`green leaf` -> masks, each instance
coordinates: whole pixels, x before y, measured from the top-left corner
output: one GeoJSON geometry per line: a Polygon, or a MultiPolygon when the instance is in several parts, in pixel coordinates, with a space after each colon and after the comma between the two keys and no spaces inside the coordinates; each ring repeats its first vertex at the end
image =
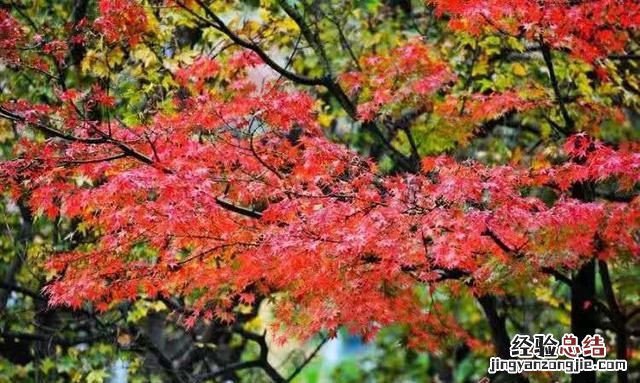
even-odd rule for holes
{"type": "Polygon", "coordinates": [[[100,370],[96,370],[92,371],[87,375],[86,380],[87,383],[102,383],[106,380],[105,379],[109,377],[109,373],[104,369],[98,369],[100,370]]]}

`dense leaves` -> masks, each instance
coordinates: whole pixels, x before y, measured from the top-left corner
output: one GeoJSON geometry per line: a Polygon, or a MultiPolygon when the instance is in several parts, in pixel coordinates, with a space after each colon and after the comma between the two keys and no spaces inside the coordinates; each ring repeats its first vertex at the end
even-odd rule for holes
{"type": "Polygon", "coordinates": [[[501,1],[497,0],[479,1],[441,1],[435,0],[436,12],[450,15],[452,19],[449,24],[454,29],[464,30],[477,35],[485,28],[494,29],[502,33],[513,35],[521,35],[531,40],[539,40],[558,48],[568,49],[572,54],[587,61],[605,58],[608,54],[623,53],[630,36],[640,23],[640,8],[637,2],[612,0],[606,1],[567,1],[561,0],[535,1],[531,0],[501,1]]]}
{"type": "MultiPolygon", "coordinates": [[[[76,92],[65,91],[57,115],[69,141],[51,140],[18,146],[19,159],[3,164],[6,180],[28,179],[28,184],[14,182],[14,194],[26,186],[31,192],[30,206],[53,218],[60,213],[69,218],[78,218],[101,233],[95,248],[54,255],[49,266],[65,275],[47,287],[54,303],[78,307],[88,299],[104,310],[119,300],[177,294],[194,297],[193,312],[230,322],[235,302],[251,303],[255,296],[284,291],[278,310],[288,329],[306,337],[324,328],[347,325],[354,331],[368,334],[385,324],[418,320],[430,325],[429,312],[419,319],[412,286],[416,280],[435,283],[454,270],[470,277],[475,288],[498,288],[507,277],[494,271],[494,263],[509,264],[510,277],[520,278],[546,267],[574,268],[594,253],[596,243],[601,254],[640,254],[634,235],[640,226],[637,198],[628,203],[583,202],[570,198],[569,186],[579,183],[615,180],[627,189],[640,180],[640,156],[634,152],[614,151],[584,136],[574,136],[566,142],[568,161],[557,166],[548,165],[532,170],[515,166],[486,167],[474,162],[460,164],[448,157],[424,158],[422,175],[383,176],[373,164],[324,139],[314,123],[309,95],[282,91],[269,84],[258,91],[243,75],[234,79],[234,95],[222,101],[213,93],[202,94],[193,100],[176,100],[178,112],[157,115],[150,124],[127,128],[116,122],[78,121],[69,108],[82,97],[76,92]],[[556,202],[549,206],[523,188],[548,187],[557,189],[556,202]]],[[[191,67],[196,79],[204,63],[198,62],[191,67]]]]}

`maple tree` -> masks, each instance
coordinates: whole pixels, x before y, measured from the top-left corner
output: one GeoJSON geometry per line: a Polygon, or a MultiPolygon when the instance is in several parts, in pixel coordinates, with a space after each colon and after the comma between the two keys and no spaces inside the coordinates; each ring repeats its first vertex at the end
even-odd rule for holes
{"type": "MultiPolygon", "coordinates": [[[[13,98],[25,85],[17,84],[3,93],[0,115],[13,128],[12,155],[0,164],[4,191],[26,211],[49,221],[74,223],[69,237],[82,237],[77,243],[47,255],[46,268],[50,277],[43,289],[49,305],[108,312],[124,302],[182,299],[179,322],[190,329],[203,320],[231,326],[246,308],[271,300],[275,319],[269,330],[282,343],[291,337],[304,340],[324,331],[331,337],[342,327],[369,340],[390,325],[403,325],[408,346],[435,353],[453,340],[481,353],[510,357],[507,319],[500,307],[503,297],[523,295],[529,287],[563,283],[570,289],[571,331],[581,338],[603,328],[613,334],[618,359],[628,358],[637,343],[633,299],[616,296],[609,268],[637,267],[640,250],[640,201],[637,194],[640,171],[636,123],[639,98],[637,58],[640,5],[635,1],[429,1],[425,6],[437,24],[403,34],[398,40],[354,47],[334,11],[341,4],[294,5],[286,1],[265,2],[267,23],[227,21],[236,9],[199,0],[156,2],[99,0],[95,17],[82,16],[56,30],[35,31],[18,8],[0,11],[0,58],[11,73],[42,76],[49,83],[46,91],[13,98]],[[446,302],[463,296],[475,298],[486,315],[490,336],[477,336],[446,302]],[[507,158],[464,155],[505,140],[497,127],[512,126],[520,133],[507,158]],[[173,43],[171,32],[185,26],[203,29],[204,50],[173,43]],[[340,136],[331,129],[351,123],[361,134],[340,136]],[[339,41],[340,59],[330,50],[329,41],[339,41]],[[67,79],[69,68],[78,68],[77,79],[67,79]],[[287,51],[284,58],[272,53],[270,46],[287,51]],[[596,270],[604,299],[597,297],[596,270]],[[300,37],[284,39],[288,27],[300,37]]],[[[248,367],[261,367],[274,381],[285,381],[263,356],[264,338],[256,338],[262,357],[248,367]]],[[[574,382],[595,381],[595,372],[572,376],[574,382]]],[[[357,22],[377,13],[373,10],[353,12],[357,22]]],[[[628,382],[627,372],[619,372],[619,382],[628,382]]]]}

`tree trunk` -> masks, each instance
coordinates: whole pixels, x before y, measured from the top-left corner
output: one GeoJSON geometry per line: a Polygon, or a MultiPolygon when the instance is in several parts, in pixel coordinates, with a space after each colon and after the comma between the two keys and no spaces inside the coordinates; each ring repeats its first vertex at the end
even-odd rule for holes
{"type": "MultiPolygon", "coordinates": [[[[498,356],[502,359],[511,359],[510,352],[510,339],[506,327],[506,318],[498,312],[498,299],[492,295],[486,295],[477,298],[484,312],[488,322],[493,342],[498,356]]],[[[521,375],[511,375],[505,372],[499,372],[492,377],[492,382],[503,382],[524,383],[529,382],[527,378],[521,375]]]]}
{"type": "MultiPolygon", "coordinates": [[[[573,334],[579,338],[580,342],[588,335],[594,335],[596,327],[595,306],[595,261],[591,260],[580,268],[573,279],[571,291],[571,330],[573,334]]],[[[595,371],[585,371],[578,374],[571,375],[571,383],[596,383],[596,375],[595,371]]]]}

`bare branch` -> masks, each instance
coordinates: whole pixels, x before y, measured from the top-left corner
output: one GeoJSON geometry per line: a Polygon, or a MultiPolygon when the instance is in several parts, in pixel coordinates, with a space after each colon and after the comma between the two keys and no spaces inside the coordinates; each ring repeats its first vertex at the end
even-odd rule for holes
{"type": "Polygon", "coordinates": [[[306,358],[305,359],[302,364],[299,365],[286,380],[286,382],[290,382],[304,369],[319,352],[324,345],[326,344],[329,339],[330,338],[324,337],[323,338],[310,355],[306,358]]]}

